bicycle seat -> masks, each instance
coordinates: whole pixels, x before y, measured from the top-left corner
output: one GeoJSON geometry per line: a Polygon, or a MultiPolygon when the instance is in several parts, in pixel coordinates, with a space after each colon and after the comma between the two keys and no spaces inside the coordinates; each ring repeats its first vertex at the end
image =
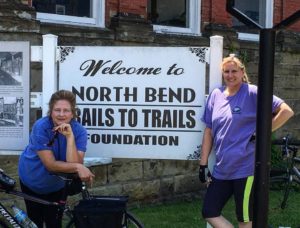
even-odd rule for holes
{"type": "Polygon", "coordinates": [[[15,187],[16,183],[16,181],[12,178],[6,175],[3,171],[3,170],[0,169],[0,188],[7,191],[7,190],[11,190],[15,187]]]}

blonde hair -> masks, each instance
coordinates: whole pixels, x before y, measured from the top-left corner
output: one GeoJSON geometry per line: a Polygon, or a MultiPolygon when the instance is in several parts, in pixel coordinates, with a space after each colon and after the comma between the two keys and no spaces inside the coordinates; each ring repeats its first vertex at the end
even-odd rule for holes
{"type": "Polygon", "coordinates": [[[244,72],[243,81],[244,82],[249,84],[250,82],[247,74],[246,71],[245,65],[241,62],[241,60],[236,57],[235,58],[235,54],[231,54],[227,57],[223,58],[223,60],[221,64],[221,68],[223,72],[224,66],[224,65],[230,62],[231,62],[235,63],[238,68],[239,68],[244,72]]]}
{"type": "Polygon", "coordinates": [[[51,114],[55,103],[60,100],[65,100],[69,102],[71,107],[71,111],[74,119],[77,117],[76,102],[76,98],[74,94],[70,91],[66,90],[60,90],[56,92],[52,94],[52,95],[49,102],[49,106],[48,115],[50,116],[51,114]]]}

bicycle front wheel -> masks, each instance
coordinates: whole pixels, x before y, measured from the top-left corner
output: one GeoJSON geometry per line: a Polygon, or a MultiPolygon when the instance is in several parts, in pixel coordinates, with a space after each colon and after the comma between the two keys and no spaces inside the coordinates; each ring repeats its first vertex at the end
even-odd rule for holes
{"type": "Polygon", "coordinates": [[[134,215],[129,212],[126,211],[124,216],[125,220],[123,223],[123,228],[144,228],[144,225],[135,218],[134,215]]]}

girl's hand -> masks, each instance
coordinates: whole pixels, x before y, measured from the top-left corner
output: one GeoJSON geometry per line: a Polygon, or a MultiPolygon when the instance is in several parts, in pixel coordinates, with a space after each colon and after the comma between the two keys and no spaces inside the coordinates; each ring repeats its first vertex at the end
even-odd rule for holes
{"type": "Polygon", "coordinates": [[[79,169],[78,170],[78,175],[81,180],[90,184],[92,184],[93,180],[95,176],[88,168],[83,165],[80,165],[79,169]]]}
{"type": "Polygon", "coordinates": [[[57,131],[67,137],[68,136],[73,135],[72,129],[70,124],[66,123],[64,123],[58,126],[54,127],[54,131],[57,131]]]}

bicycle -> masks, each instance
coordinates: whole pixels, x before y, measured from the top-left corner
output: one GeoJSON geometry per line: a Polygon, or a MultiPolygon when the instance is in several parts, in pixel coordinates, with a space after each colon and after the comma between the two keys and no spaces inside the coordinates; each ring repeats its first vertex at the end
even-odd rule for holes
{"type": "MultiPolygon", "coordinates": [[[[12,178],[4,173],[3,170],[0,170],[0,192],[7,194],[16,196],[46,205],[53,205],[61,208],[69,221],[66,226],[66,228],[71,228],[73,227],[78,228],[87,227],[91,228],[96,227],[103,227],[110,228],[114,227],[123,228],[129,228],[133,227],[140,228],[144,228],[143,224],[132,214],[127,210],[126,205],[128,200],[128,196],[98,196],[90,195],[84,183],[82,183],[81,198],[74,207],[69,206],[66,202],[51,202],[34,197],[14,189],[17,182],[12,178]],[[96,215],[98,218],[97,224],[83,224],[88,221],[95,219],[95,215],[94,211],[102,212],[96,215]],[[113,224],[109,223],[106,219],[114,219],[113,224]],[[99,225],[99,221],[104,223],[104,226],[99,225]],[[89,218],[90,214],[93,218],[89,218]]],[[[6,207],[2,204],[0,199],[0,227],[7,228],[13,227],[16,228],[23,228],[6,207]]],[[[65,181],[72,181],[75,176],[74,174],[65,174],[59,173],[54,175],[60,176],[65,181]]]]}
{"type": "Polygon", "coordinates": [[[276,140],[271,143],[274,145],[281,145],[281,149],[283,162],[283,166],[280,168],[272,168],[270,172],[270,183],[272,184],[276,183],[283,184],[284,188],[284,192],[282,201],[281,202],[281,208],[283,209],[286,207],[289,194],[292,188],[292,184],[295,183],[300,185],[300,172],[298,166],[297,168],[297,164],[300,164],[300,157],[297,157],[298,147],[296,147],[300,145],[299,141],[290,141],[289,135],[287,135],[281,140],[276,140]]]}

